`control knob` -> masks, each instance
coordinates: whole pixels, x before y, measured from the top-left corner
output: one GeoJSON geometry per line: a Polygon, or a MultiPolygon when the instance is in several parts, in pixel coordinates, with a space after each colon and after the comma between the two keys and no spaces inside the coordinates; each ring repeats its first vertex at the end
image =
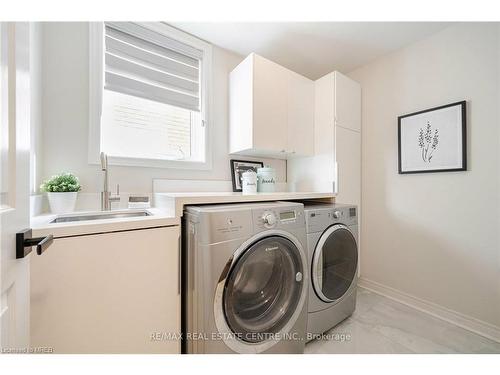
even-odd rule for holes
{"type": "Polygon", "coordinates": [[[264,216],[263,214],[262,219],[265,225],[271,227],[275,225],[277,221],[277,220],[276,216],[272,213],[264,213],[264,216]]]}
{"type": "Polygon", "coordinates": [[[341,216],[341,211],[336,210],[336,211],[333,212],[333,216],[335,219],[339,219],[341,216]]]}

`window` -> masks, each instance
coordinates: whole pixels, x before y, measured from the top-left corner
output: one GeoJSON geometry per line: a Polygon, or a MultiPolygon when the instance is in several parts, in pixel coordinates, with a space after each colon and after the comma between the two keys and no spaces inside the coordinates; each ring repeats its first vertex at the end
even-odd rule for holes
{"type": "Polygon", "coordinates": [[[208,120],[209,79],[211,66],[211,50],[210,45],[163,23],[106,22],[102,24],[91,24],[90,33],[90,56],[91,85],[90,89],[91,113],[89,156],[92,161],[97,161],[100,151],[107,153],[112,164],[205,169],[209,167],[208,120]]]}

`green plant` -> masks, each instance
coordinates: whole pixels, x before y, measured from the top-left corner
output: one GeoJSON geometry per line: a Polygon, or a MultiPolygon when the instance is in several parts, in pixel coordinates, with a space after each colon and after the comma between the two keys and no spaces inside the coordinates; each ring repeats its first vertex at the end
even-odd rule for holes
{"type": "Polygon", "coordinates": [[[40,187],[41,191],[48,192],[76,192],[80,191],[81,187],[80,183],[77,177],[70,173],[62,173],[62,174],[54,176],[48,180],[45,180],[40,187]]]}

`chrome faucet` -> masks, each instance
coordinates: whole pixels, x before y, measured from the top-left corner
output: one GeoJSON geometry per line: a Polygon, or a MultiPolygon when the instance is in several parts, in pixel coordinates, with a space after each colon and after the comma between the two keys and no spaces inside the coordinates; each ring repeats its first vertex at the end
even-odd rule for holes
{"type": "Polygon", "coordinates": [[[101,170],[104,172],[103,185],[103,190],[101,193],[101,211],[110,211],[112,202],[120,201],[119,189],[119,185],[117,185],[117,190],[116,195],[112,196],[109,190],[109,185],[108,164],[107,155],[103,152],[100,153],[101,170]]]}

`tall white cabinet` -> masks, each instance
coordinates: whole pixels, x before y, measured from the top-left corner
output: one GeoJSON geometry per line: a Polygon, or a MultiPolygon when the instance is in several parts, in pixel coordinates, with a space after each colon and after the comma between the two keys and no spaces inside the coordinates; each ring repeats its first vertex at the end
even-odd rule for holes
{"type": "Polygon", "coordinates": [[[335,140],[336,172],[337,202],[353,203],[359,206],[361,202],[361,87],[358,83],[338,72],[334,72],[335,102],[335,140]]]}
{"type": "Polygon", "coordinates": [[[258,55],[252,53],[230,73],[230,94],[229,98],[230,140],[230,153],[246,155],[263,156],[282,159],[301,156],[310,156],[314,154],[314,140],[313,136],[314,118],[314,82],[296,73],[258,55]]]}
{"type": "Polygon", "coordinates": [[[310,157],[293,159],[288,161],[287,170],[287,179],[291,190],[300,191],[332,191],[337,193],[336,201],[340,203],[351,203],[359,206],[361,202],[361,89],[359,84],[348,77],[338,72],[332,72],[315,81],[314,122],[314,155],[310,157]]]}

